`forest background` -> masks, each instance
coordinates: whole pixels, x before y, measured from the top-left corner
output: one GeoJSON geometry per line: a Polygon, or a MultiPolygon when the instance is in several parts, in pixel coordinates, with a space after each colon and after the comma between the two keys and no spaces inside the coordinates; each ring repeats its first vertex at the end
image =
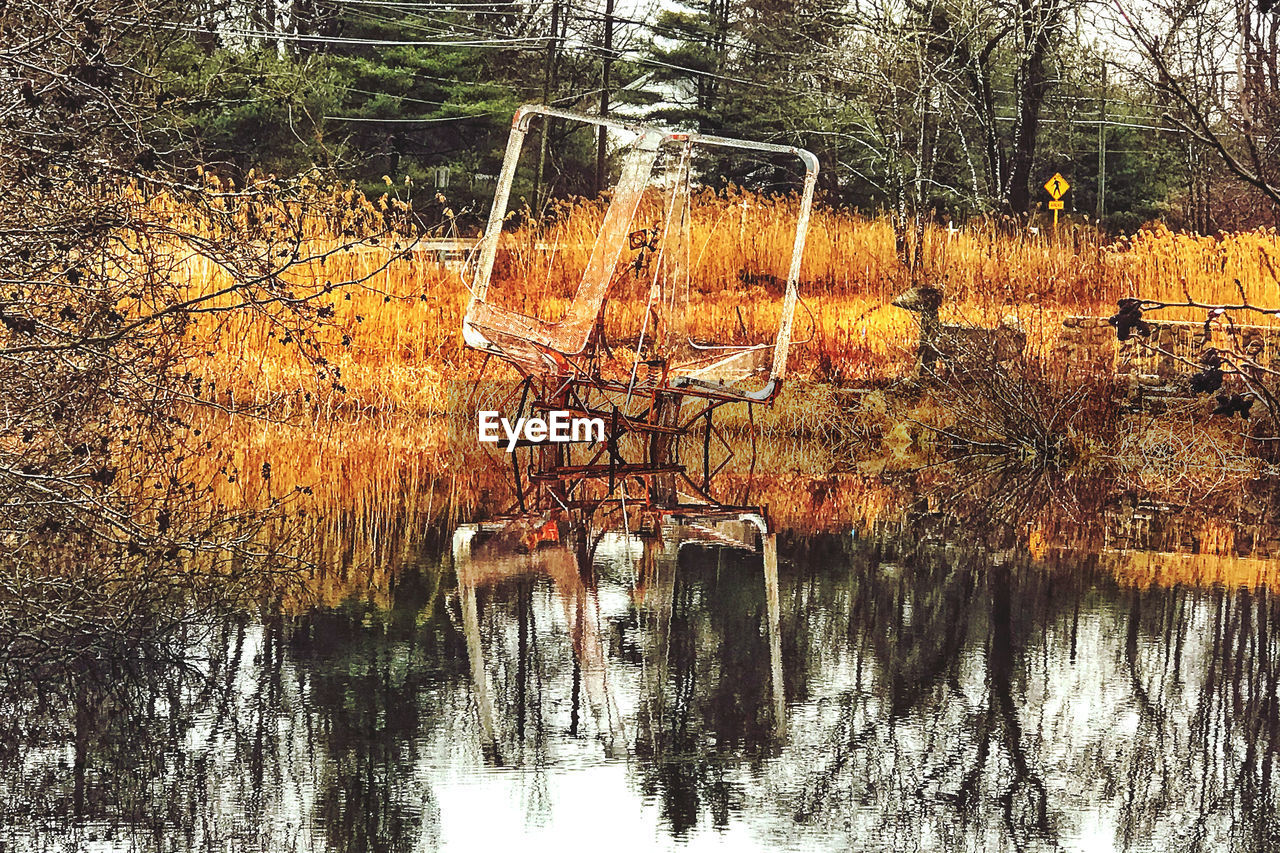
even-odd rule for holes
{"type": "MultiPolygon", "coordinates": [[[[316,168],[353,181],[371,197],[385,191],[384,176],[407,191],[422,221],[474,233],[493,188],[511,115],[520,103],[541,102],[584,112],[609,111],[707,132],[802,145],[822,159],[821,198],[828,205],[958,223],[976,215],[1040,215],[1049,200],[1040,185],[1057,171],[1071,180],[1065,213],[1125,233],[1153,220],[1202,233],[1274,224],[1278,157],[1271,133],[1277,102],[1276,24],[1268,7],[1188,0],[1137,3],[1083,0],[693,0],[687,4],[562,0],[432,3],[391,0],[214,0],[185,7],[168,22],[151,15],[137,24],[177,42],[158,71],[159,103],[171,121],[173,164],[199,163],[241,184],[251,168],[285,177],[316,168]]],[[[553,199],[592,195],[607,178],[594,143],[552,144],[544,170],[516,194],[539,210],[553,199]]],[[[752,176],[729,174],[720,178],[752,190],[752,176]]]]}

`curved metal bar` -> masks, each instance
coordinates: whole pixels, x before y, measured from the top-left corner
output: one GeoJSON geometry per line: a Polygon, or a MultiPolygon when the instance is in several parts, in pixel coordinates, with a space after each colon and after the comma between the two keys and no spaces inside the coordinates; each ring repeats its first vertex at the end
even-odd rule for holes
{"type": "MultiPolygon", "coordinates": [[[[820,163],[812,152],[800,147],[652,127],[642,123],[584,114],[542,105],[528,104],[518,108],[514,116],[493,205],[482,242],[474,287],[464,322],[464,340],[470,345],[488,352],[494,351],[491,343],[474,328],[476,306],[485,302],[520,153],[534,115],[562,119],[638,134],[644,140],[659,139],[659,145],[673,142],[789,155],[797,157],[805,166],[805,177],[780,319],[768,383],[760,390],[740,395],[745,399],[767,403],[776,396],[785,377],[798,294],[798,283],[820,163]]],[[[607,259],[607,253],[596,251],[592,255],[600,254],[602,260],[607,259]]],[[[578,335],[571,335],[576,343],[578,335]]]]}

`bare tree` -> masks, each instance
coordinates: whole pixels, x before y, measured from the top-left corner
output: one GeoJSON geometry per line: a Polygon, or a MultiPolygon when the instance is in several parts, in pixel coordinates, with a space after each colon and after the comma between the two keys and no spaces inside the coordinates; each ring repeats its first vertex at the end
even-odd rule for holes
{"type": "Polygon", "coordinates": [[[937,164],[961,158],[970,177],[968,185],[945,188],[978,209],[1025,213],[1030,207],[1031,178],[1046,100],[1055,82],[1054,67],[1058,50],[1066,37],[1066,24],[1079,5],[1069,0],[907,0],[903,3],[870,1],[856,4],[848,38],[834,50],[832,72],[846,77],[849,94],[863,105],[862,127],[875,134],[874,143],[894,159],[887,171],[898,176],[889,194],[920,204],[936,193],[924,191],[940,174],[937,164]],[[1006,76],[1012,80],[1012,90],[1003,89],[1006,76]]]}
{"type": "MultiPolygon", "coordinates": [[[[226,187],[194,168],[181,168],[181,150],[157,150],[158,139],[171,139],[152,81],[187,14],[179,4],[96,0],[19,0],[0,6],[0,305],[0,566],[0,656],[93,646],[116,629],[127,631],[154,608],[218,589],[234,595],[271,576],[249,572],[255,558],[272,556],[267,517],[222,509],[209,495],[222,471],[196,482],[188,460],[209,445],[188,420],[199,407],[233,408],[203,377],[196,325],[218,316],[253,314],[299,348],[326,382],[339,383],[313,336],[332,312],[324,297],[349,281],[308,288],[288,273],[345,247],[314,248],[310,237],[325,200],[301,186],[226,187]],[[192,277],[196,260],[223,272],[218,288],[192,277]]],[[[373,216],[363,229],[374,240],[387,224],[373,216]]]]}
{"type": "Polygon", "coordinates": [[[1117,0],[1121,28],[1142,61],[1134,70],[1148,79],[1167,104],[1165,118],[1185,131],[1190,138],[1214,153],[1233,176],[1273,205],[1280,205],[1280,140],[1275,133],[1280,114],[1280,18],[1270,12],[1269,4],[1236,3],[1219,0],[1161,0],[1138,9],[1124,0],[1117,0]]]}

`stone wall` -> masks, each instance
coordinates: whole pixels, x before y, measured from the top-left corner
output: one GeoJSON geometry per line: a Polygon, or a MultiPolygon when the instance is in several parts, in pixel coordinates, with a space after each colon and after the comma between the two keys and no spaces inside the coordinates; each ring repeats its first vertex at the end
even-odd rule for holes
{"type": "Polygon", "coordinates": [[[1144,385],[1168,384],[1197,371],[1202,352],[1209,345],[1225,351],[1241,348],[1260,364],[1271,369],[1280,370],[1280,326],[1234,326],[1234,334],[1221,324],[1214,324],[1206,341],[1204,323],[1191,321],[1148,321],[1153,330],[1147,338],[1135,336],[1124,342],[1117,341],[1115,329],[1104,317],[1071,316],[1064,319],[1057,354],[1085,370],[1109,365],[1117,376],[1129,376],[1144,385]],[[1152,346],[1168,352],[1152,352],[1152,346]]]}
{"type": "Polygon", "coordinates": [[[1064,359],[1070,371],[1087,371],[1092,372],[1102,369],[1113,370],[1117,355],[1117,345],[1115,329],[1108,323],[1106,318],[1082,316],[1071,316],[1064,319],[1055,356],[1064,359]]]}

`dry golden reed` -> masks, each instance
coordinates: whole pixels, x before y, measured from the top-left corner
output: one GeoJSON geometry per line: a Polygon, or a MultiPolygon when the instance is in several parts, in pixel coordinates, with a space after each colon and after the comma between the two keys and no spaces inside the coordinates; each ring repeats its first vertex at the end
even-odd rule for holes
{"type": "MultiPolygon", "coordinates": [[[[215,399],[260,405],[290,426],[240,424],[223,446],[250,475],[272,461],[277,485],[324,491],[324,504],[355,512],[345,520],[375,533],[391,524],[407,490],[433,524],[459,499],[476,508],[496,492],[480,457],[450,457],[447,416],[456,406],[456,387],[476,377],[482,359],[461,346],[459,331],[468,296],[468,272],[406,236],[345,249],[346,244],[386,225],[378,205],[342,188],[303,220],[307,253],[325,258],[298,264],[285,274],[298,296],[312,296],[327,318],[316,330],[322,355],[341,388],[320,376],[314,361],[263,312],[202,320],[195,329],[215,399]]],[[[1114,242],[1091,230],[1064,226],[1058,234],[1035,233],[993,220],[959,228],[930,224],[908,238],[906,248],[917,260],[912,270],[900,260],[895,231],[886,219],[819,207],[814,213],[806,248],[791,370],[796,378],[773,412],[756,414],[776,464],[761,466],[784,480],[824,475],[833,461],[829,450],[802,449],[787,435],[814,435],[842,429],[839,383],[867,384],[907,372],[918,334],[915,316],[889,303],[913,283],[940,284],[947,292],[943,318],[988,324],[1013,317],[1027,330],[1033,347],[1052,347],[1065,315],[1112,313],[1116,299],[1127,295],[1172,301],[1239,302],[1241,290],[1256,305],[1280,308],[1279,243],[1274,229],[1210,237],[1176,234],[1159,227],[1114,242]]],[[[777,321],[796,208],[796,199],[732,192],[694,197],[690,257],[697,335],[728,337],[738,328],[767,329],[777,321]]],[[[565,205],[544,223],[527,222],[506,232],[491,294],[518,310],[554,319],[575,290],[604,210],[600,202],[565,205]]],[[[184,261],[191,288],[214,289],[230,283],[219,267],[195,258],[184,261]]],[[[644,310],[643,298],[610,302],[609,310],[634,323],[644,310]]],[[[636,221],[647,226],[656,218],[654,199],[647,199],[636,221]]],[[[728,412],[724,425],[741,433],[745,417],[728,412]]],[[[180,204],[160,199],[169,216],[184,215],[180,204]]],[[[647,285],[636,276],[622,283],[640,293],[647,285]]],[[[807,497],[794,508],[802,514],[815,509],[807,497]]],[[[490,378],[509,378],[499,366],[490,365],[490,378]]]]}
{"type": "MultiPolygon", "coordinates": [[[[995,220],[959,229],[930,224],[907,246],[919,260],[912,271],[901,262],[890,222],[845,211],[819,209],[814,214],[805,251],[792,371],[799,377],[840,382],[869,380],[902,373],[917,334],[915,317],[889,303],[914,282],[941,284],[948,293],[943,319],[986,324],[1016,318],[1040,344],[1051,344],[1067,314],[1109,314],[1122,295],[1174,301],[1239,302],[1242,291],[1253,305],[1280,307],[1279,246],[1274,230],[1205,237],[1172,233],[1160,227],[1112,242],[1091,230],[1064,227],[1058,235],[1007,229],[995,220]]],[[[479,362],[461,347],[458,331],[468,296],[467,275],[457,264],[438,263],[436,251],[399,243],[339,250],[354,224],[336,215],[330,224],[314,216],[307,239],[311,253],[327,257],[291,268],[286,277],[300,294],[313,294],[332,317],[319,334],[325,359],[340,372],[344,394],[315,386],[315,366],[261,314],[204,324],[209,379],[240,401],[271,402],[314,411],[322,420],[335,412],[433,411],[446,404],[438,388],[445,379],[472,376],[479,362]],[[326,283],[364,282],[325,293],[326,283]]],[[[744,330],[767,332],[776,325],[795,212],[795,200],[734,193],[696,196],[691,237],[694,333],[725,340],[744,330]]],[[[550,319],[562,314],[577,284],[602,214],[602,204],[589,202],[561,209],[550,222],[525,224],[506,233],[490,295],[509,307],[550,319]]],[[[624,277],[610,309],[620,327],[637,326],[642,312],[644,280],[624,277]]],[[[192,287],[214,288],[227,283],[217,267],[197,259],[187,265],[192,287]]],[[[635,221],[643,224],[656,215],[643,206],[635,221]]],[[[1185,310],[1167,315],[1195,318],[1200,312],[1185,310]]]]}

